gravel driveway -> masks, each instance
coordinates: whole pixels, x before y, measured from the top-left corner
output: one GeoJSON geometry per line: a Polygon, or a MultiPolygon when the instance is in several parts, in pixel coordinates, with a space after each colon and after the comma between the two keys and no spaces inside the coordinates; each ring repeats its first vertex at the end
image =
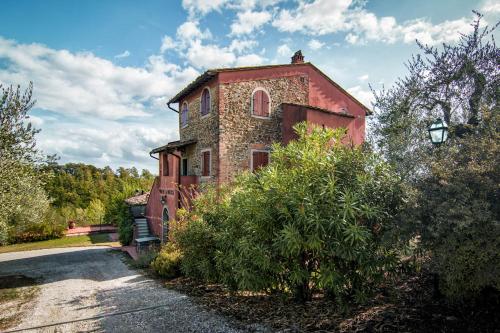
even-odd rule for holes
{"type": "Polygon", "coordinates": [[[104,247],[87,247],[41,250],[0,254],[0,275],[22,274],[36,279],[40,284],[40,293],[32,310],[19,326],[11,330],[46,332],[206,332],[240,332],[227,319],[193,304],[188,297],[177,292],[162,287],[158,282],[143,276],[126,265],[121,259],[122,254],[104,247]]]}

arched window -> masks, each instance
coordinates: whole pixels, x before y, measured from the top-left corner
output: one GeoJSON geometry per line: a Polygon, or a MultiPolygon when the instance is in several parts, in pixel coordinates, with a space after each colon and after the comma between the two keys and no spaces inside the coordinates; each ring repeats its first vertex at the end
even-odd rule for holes
{"type": "Polygon", "coordinates": [[[201,116],[204,116],[210,113],[211,105],[211,99],[210,92],[208,88],[204,88],[206,89],[203,89],[201,97],[201,107],[200,105],[201,111],[201,116]]]}
{"type": "Polygon", "coordinates": [[[188,122],[188,106],[187,102],[185,102],[182,104],[181,111],[181,127],[183,127],[187,126],[188,122]]]}
{"type": "Polygon", "coordinates": [[[270,116],[270,99],[268,94],[265,90],[261,89],[258,89],[253,92],[252,99],[252,115],[259,117],[266,117],[266,118],[270,116]]]}

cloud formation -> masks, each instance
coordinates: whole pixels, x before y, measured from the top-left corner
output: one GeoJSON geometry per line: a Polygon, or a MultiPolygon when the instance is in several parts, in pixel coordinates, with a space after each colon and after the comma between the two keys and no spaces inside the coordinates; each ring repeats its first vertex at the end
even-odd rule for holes
{"type": "MultiPolygon", "coordinates": [[[[345,41],[352,44],[362,44],[370,41],[387,43],[391,44],[400,41],[407,43],[412,43],[417,39],[428,44],[434,44],[457,41],[460,36],[459,32],[466,33],[471,30],[469,17],[434,24],[425,18],[419,18],[400,23],[392,16],[379,17],[363,8],[362,3],[352,0],[316,0],[312,2],[301,2],[296,9],[281,9],[271,24],[278,30],[284,32],[300,32],[304,34],[317,36],[338,33],[346,33],[345,41]]],[[[496,11],[496,5],[492,3],[488,6],[496,11]]]]}
{"type": "Polygon", "coordinates": [[[125,51],[121,53],[114,56],[114,58],[118,59],[123,58],[129,57],[131,53],[127,50],[125,50],[125,51]]]}
{"type": "Polygon", "coordinates": [[[0,82],[6,84],[26,84],[32,80],[34,84],[34,91],[37,101],[37,107],[64,115],[83,115],[91,117],[106,119],[120,119],[128,117],[143,117],[149,115],[151,106],[158,99],[163,99],[174,94],[182,87],[196,77],[198,73],[193,67],[189,66],[182,68],[178,65],[167,63],[161,58],[151,56],[144,68],[118,66],[107,60],[88,52],[73,53],[66,50],[56,50],[40,44],[23,44],[0,37],[0,59],[10,65],[5,67],[0,67],[0,82]]]}
{"type": "Polygon", "coordinates": [[[271,20],[271,14],[266,11],[259,11],[261,12],[253,11],[245,11],[237,13],[235,21],[231,25],[231,31],[230,35],[237,35],[249,34],[253,32],[258,29],[271,20]]]}

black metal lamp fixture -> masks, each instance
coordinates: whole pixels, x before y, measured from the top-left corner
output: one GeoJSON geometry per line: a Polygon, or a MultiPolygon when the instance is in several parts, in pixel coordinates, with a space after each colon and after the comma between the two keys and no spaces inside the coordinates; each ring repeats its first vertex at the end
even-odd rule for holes
{"type": "Polygon", "coordinates": [[[166,202],[164,196],[161,196],[160,201],[162,205],[165,205],[166,202]]]}
{"type": "Polygon", "coordinates": [[[448,125],[443,121],[439,118],[436,121],[429,126],[428,130],[431,142],[435,145],[438,145],[443,143],[447,140],[448,136],[448,125]]]}

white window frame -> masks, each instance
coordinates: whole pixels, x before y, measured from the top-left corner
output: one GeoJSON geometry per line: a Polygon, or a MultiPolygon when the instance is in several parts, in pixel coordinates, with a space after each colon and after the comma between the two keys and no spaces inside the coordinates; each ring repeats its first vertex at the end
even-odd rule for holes
{"type": "Polygon", "coordinates": [[[256,87],[252,92],[251,96],[250,111],[250,115],[255,118],[260,119],[264,119],[268,120],[271,119],[272,102],[270,93],[269,92],[266,88],[262,87],[256,87]],[[267,94],[269,101],[269,114],[267,117],[263,116],[258,116],[254,114],[253,113],[253,97],[256,92],[260,90],[265,91],[263,92],[267,94]]]}
{"type": "Polygon", "coordinates": [[[270,149],[250,149],[250,171],[254,172],[253,163],[253,153],[256,152],[266,152],[268,155],[268,165],[271,161],[271,158],[270,149]]]}
{"type": "Polygon", "coordinates": [[[180,115],[180,121],[181,129],[183,129],[187,127],[189,123],[189,105],[186,100],[181,104],[180,115]],[[187,107],[187,109],[186,114],[187,112],[186,118],[186,122],[183,126],[182,122],[182,118],[183,106],[186,105],[187,107]]]}
{"type": "Polygon", "coordinates": [[[203,119],[207,117],[211,114],[212,110],[212,95],[209,86],[205,86],[202,90],[200,96],[200,103],[199,107],[200,111],[200,119],[203,119]],[[207,114],[206,115],[202,115],[201,113],[202,109],[201,110],[202,102],[203,91],[208,90],[210,102],[209,105],[209,110],[207,114]]]}
{"type": "Polygon", "coordinates": [[[212,150],[211,148],[201,149],[200,154],[201,170],[200,175],[201,179],[208,179],[212,177],[212,150]],[[203,154],[204,152],[208,152],[207,151],[210,153],[209,164],[209,175],[207,176],[203,176],[204,163],[203,154]]]}

